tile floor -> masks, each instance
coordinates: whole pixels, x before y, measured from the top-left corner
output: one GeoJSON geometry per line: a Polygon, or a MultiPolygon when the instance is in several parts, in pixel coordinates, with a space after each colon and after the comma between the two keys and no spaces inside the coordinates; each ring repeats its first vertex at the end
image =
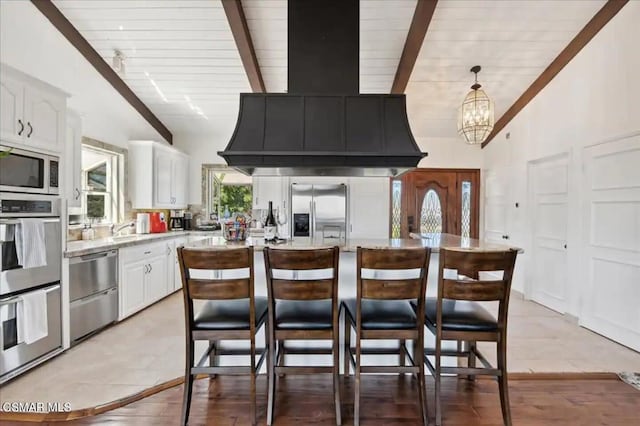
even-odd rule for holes
{"type": "MultiPolygon", "coordinates": [[[[184,340],[182,295],[178,293],[89,339],[41,366],[2,386],[0,390],[0,401],[55,401],[70,402],[73,409],[85,408],[113,401],[182,375],[184,366],[184,340]]],[[[508,356],[509,372],[601,372],[640,371],[640,354],[569,322],[564,317],[533,302],[512,298],[510,309],[508,356]]],[[[493,347],[481,344],[480,348],[490,361],[494,361],[493,347]]],[[[205,350],[201,345],[199,351],[205,350]]]]}

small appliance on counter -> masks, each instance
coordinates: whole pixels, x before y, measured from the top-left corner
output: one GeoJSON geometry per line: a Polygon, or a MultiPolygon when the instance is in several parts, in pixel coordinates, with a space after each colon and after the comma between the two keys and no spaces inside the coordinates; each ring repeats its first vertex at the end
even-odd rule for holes
{"type": "Polygon", "coordinates": [[[150,233],[162,233],[167,232],[167,224],[165,220],[165,214],[162,212],[151,212],[150,215],[150,233]]]}
{"type": "Polygon", "coordinates": [[[183,229],[186,230],[191,230],[193,229],[192,220],[193,216],[192,213],[187,211],[188,212],[184,212],[183,219],[183,229]]]}
{"type": "Polygon", "coordinates": [[[182,210],[171,210],[169,224],[169,229],[173,231],[184,230],[184,218],[185,212],[182,210]]]}
{"type": "Polygon", "coordinates": [[[139,234],[147,234],[151,232],[150,229],[150,214],[148,213],[138,213],[136,216],[136,233],[139,234]]]}

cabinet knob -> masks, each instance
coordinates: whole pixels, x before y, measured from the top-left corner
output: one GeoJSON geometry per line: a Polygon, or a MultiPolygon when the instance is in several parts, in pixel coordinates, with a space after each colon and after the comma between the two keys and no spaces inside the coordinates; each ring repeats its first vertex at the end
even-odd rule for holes
{"type": "Polygon", "coordinates": [[[30,138],[30,136],[31,136],[33,132],[33,128],[31,124],[29,123],[31,122],[27,122],[27,126],[29,127],[29,131],[27,135],[28,138],[30,138]]]}

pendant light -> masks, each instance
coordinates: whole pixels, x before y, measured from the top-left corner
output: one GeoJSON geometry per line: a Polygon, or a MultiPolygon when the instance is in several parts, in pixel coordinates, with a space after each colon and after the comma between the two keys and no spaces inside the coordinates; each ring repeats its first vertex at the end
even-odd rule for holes
{"type": "Polygon", "coordinates": [[[469,144],[480,144],[485,141],[493,129],[494,123],[494,104],[481,87],[478,81],[478,74],[481,68],[478,64],[469,70],[475,74],[475,82],[471,87],[472,90],[467,94],[459,109],[458,120],[458,134],[464,137],[465,141],[469,144]]]}

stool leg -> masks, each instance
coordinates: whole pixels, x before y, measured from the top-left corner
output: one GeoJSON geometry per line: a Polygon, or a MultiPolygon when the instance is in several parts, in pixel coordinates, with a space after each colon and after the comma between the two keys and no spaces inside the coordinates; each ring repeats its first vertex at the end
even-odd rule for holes
{"type": "MultiPolygon", "coordinates": [[[[474,341],[469,341],[471,342],[467,342],[467,350],[469,351],[468,360],[468,367],[473,368],[477,367],[476,366],[476,357],[474,352],[476,348],[476,342],[474,341]]],[[[467,380],[474,381],[475,379],[475,375],[469,375],[467,380]]]]}
{"type": "Polygon", "coordinates": [[[270,329],[268,338],[267,367],[268,392],[267,411],[267,425],[272,425],[273,421],[275,400],[274,402],[275,384],[275,340],[270,329]]]}
{"type": "Polygon", "coordinates": [[[504,424],[507,426],[512,426],[508,389],[507,372],[507,361],[506,340],[505,336],[501,336],[500,340],[497,345],[497,360],[498,368],[502,374],[498,378],[499,389],[503,419],[504,424]]]}
{"type": "MultiPolygon", "coordinates": [[[[216,354],[218,342],[214,340],[212,340],[208,342],[210,343],[208,344],[213,345],[213,347],[209,355],[209,365],[212,367],[217,366],[217,361],[216,354]]],[[[215,379],[217,375],[213,374],[212,374],[208,377],[211,379],[215,379]]]]}
{"type": "Polygon", "coordinates": [[[441,340],[438,338],[436,338],[435,363],[435,378],[434,376],[435,384],[435,421],[437,426],[441,426],[442,422],[441,395],[441,340]]]}
{"type": "Polygon", "coordinates": [[[356,357],[355,374],[355,379],[354,412],[354,426],[359,426],[360,402],[360,380],[361,376],[360,372],[361,362],[360,357],[361,353],[360,340],[358,335],[356,335],[356,352],[355,359],[356,357]]]}
{"type": "MultiPolygon", "coordinates": [[[[280,340],[278,342],[278,351],[277,349],[278,360],[277,365],[282,368],[285,364],[285,348],[284,341],[280,340]]],[[[278,376],[281,378],[285,376],[285,374],[279,374],[278,376]]]]}
{"type": "Polygon", "coordinates": [[[344,373],[345,377],[350,375],[350,356],[351,334],[351,327],[345,311],[344,320],[344,373]]]}
{"type": "Polygon", "coordinates": [[[193,361],[194,343],[192,339],[187,345],[186,355],[185,370],[185,377],[183,398],[182,415],[182,425],[187,425],[189,414],[192,395],[193,387],[194,377],[191,372],[193,361]]]}
{"type": "Polygon", "coordinates": [[[256,350],[255,345],[255,336],[252,336],[251,341],[250,356],[251,378],[250,390],[251,396],[251,424],[254,426],[256,425],[256,368],[255,354],[256,350]]]}
{"type": "MultiPolygon", "coordinates": [[[[399,365],[401,366],[405,366],[406,364],[405,350],[406,340],[402,339],[404,340],[400,340],[399,349],[399,365]]],[[[404,373],[400,373],[401,376],[404,373]]]]}
{"type": "Polygon", "coordinates": [[[414,352],[414,361],[418,363],[419,367],[418,380],[418,391],[420,412],[422,417],[423,423],[424,426],[428,426],[428,409],[426,399],[426,388],[424,359],[424,346],[423,337],[417,342],[413,341],[417,348],[414,352]]]}
{"type": "Polygon", "coordinates": [[[334,395],[334,399],[336,414],[336,425],[340,426],[342,424],[341,417],[341,406],[339,374],[340,366],[340,353],[339,330],[339,321],[335,325],[334,329],[333,344],[333,375],[334,395]]]}

